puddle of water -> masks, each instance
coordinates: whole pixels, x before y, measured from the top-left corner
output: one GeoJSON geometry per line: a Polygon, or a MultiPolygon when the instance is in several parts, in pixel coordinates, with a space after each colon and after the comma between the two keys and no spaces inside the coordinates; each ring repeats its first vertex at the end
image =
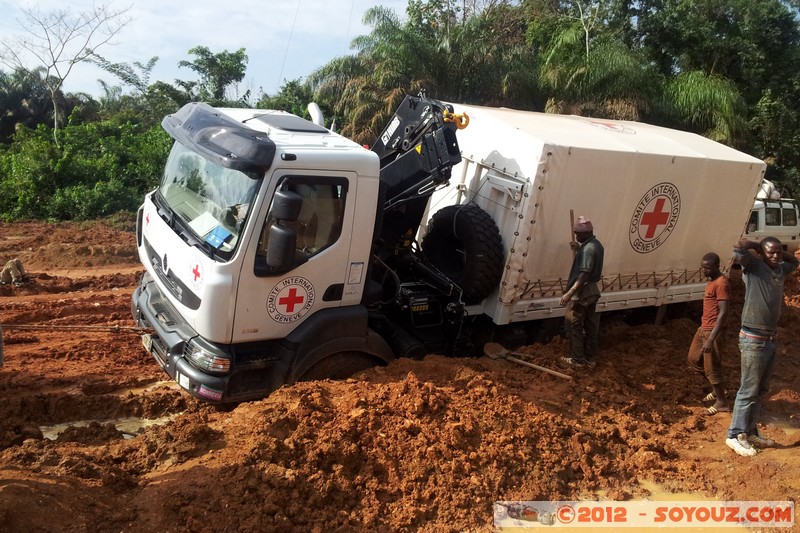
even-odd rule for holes
{"type": "MultiPolygon", "coordinates": [[[[165,424],[177,418],[182,413],[178,413],[154,419],[147,419],[134,417],[130,417],[101,421],[96,421],[102,424],[113,423],[117,430],[123,432],[124,438],[129,439],[134,438],[142,429],[152,426],[165,424]]],[[[59,434],[72,427],[87,427],[94,420],[82,420],[47,426],[39,426],[45,439],[52,440],[56,440],[59,434]]]]}
{"type": "Polygon", "coordinates": [[[788,436],[796,436],[800,433],[800,429],[798,420],[780,418],[776,417],[768,417],[767,424],[775,427],[783,431],[788,436]]]}
{"type": "MultiPolygon", "coordinates": [[[[124,438],[128,439],[133,438],[145,428],[156,425],[162,425],[173,420],[182,413],[179,413],[155,419],[149,419],[134,417],[126,417],[102,421],[98,420],[96,421],[102,424],[113,423],[117,429],[123,433],[124,438]]],[[[45,439],[55,440],[59,434],[71,427],[86,427],[95,420],[83,420],[63,423],[50,426],[41,426],[40,429],[45,439]]],[[[118,394],[125,397],[129,394],[139,395],[151,390],[161,387],[165,387],[180,390],[179,385],[173,380],[155,381],[142,386],[121,390],[118,394]]]]}
{"type": "Polygon", "coordinates": [[[670,492],[662,485],[649,480],[639,480],[639,485],[650,493],[648,500],[661,501],[718,501],[718,498],[710,498],[695,492],[670,492]]]}
{"type": "Polygon", "coordinates": [[[166,380],[150,383],[143,386],[127,389],[125,389],[120,392],[120,395],[124,395],[131,394],[137,395],[155,389],[159,387],[166,387],[171,389],[180,390],[180,387],[175,380],[166,380]]]}

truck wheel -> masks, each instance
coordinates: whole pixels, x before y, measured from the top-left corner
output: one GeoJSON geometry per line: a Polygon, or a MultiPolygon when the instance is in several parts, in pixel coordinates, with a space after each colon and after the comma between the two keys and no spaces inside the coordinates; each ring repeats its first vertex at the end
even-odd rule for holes
{"type": "Polygon", "coordinates": [[[502,240],[497,226],[489,214],[476,205],[455,205],[446,207],[435,213],[430,222],[428,232],[422,243],[422,250],[429,260],[463,290],[463,298],[466,304],[478,303],[489,295],[497,286],[502,276],[504,261],[502,240]]]}
{"type": "Polygon", "coordinates": [[[322,359],[310,367],[297,381],[310,381],[326,379],[335,379],[333,380],[345,379],[359,372],[380,365],[379,360],[365,353],[353,351],[349,351],[331,354],[322,359]]]}

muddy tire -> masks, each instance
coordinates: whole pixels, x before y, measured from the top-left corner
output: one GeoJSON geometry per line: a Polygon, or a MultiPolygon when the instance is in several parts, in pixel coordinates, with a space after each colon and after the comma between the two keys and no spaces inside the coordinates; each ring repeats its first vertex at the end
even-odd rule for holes
{"type": "Polygon", "coordinates": [[[322,359],[310,367],[297,381],[310,381],[326,379],[340,380],[348,378],[359,372],[380,365],[379,360],[365,353],[353,351],[346,351],[332,354],[322,359]]]}
{"type": "Polygon", "coordinates": [[[429,260],[463,290],[463,298],[466,304],[478,303],[489,295],[498,285],[502,276],[504,261],[502,241],[499,230],[491,216],[478,206],[470,205],[457,205],[446,207],[435,213],[430,222],[428,232],[422,243],[423,252],[429,260]]]}

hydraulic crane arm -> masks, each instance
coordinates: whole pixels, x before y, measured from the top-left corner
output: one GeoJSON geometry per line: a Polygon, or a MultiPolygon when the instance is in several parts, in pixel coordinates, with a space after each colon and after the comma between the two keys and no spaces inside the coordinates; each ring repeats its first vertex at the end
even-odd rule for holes
{"type": "Polygon", "coordinates": [[[397,204],[419,196],[427,198],[436,186],[448,181],[452,166],[460,162],[461,158],[455,131],[464,127],[468,122],[466,116],[454,115],[452,106],[423,96],[406,96],[384,130],[371,148],[380,158],[380,178],[386,188],[386,200],[383,207],[387,209],[397,204]]]}

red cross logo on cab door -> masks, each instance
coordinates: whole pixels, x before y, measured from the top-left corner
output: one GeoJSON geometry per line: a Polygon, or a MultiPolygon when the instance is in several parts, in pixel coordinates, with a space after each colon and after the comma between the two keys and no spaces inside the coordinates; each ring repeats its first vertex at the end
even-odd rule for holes
{"type": "Polygon", "coordinates": [[[312,309],[315,299],[315,289],[313,285],[308,279],[297,276],[292,276],[282,280],[273,287],[267,298],[267,312],[272,319],[279,323],[285,324],[297,321],[302,318],[312,309]]]}

